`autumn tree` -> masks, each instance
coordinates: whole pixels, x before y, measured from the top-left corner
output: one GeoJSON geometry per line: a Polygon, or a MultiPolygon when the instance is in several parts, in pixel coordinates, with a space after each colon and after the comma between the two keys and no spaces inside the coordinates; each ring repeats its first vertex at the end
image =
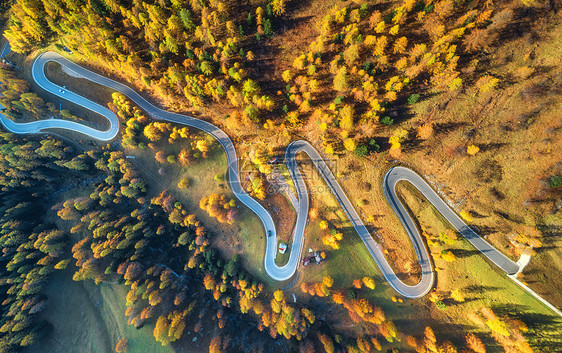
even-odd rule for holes
{"type": "Polygon", "coordinates": [[[456,288],[451,293],[451,298],[457,302],[464,302],[465,300],[465,299],[464,295],[460,289],[456,288]]]}
{"type": "Polygon", "coordinates": [[[318,334],[318,338],[322,344],[324,349],[326,353],[333,353],[334,351],[334,344],[332,340],[328,335],[324,334],[318,334]]]}
{"type": "Polygon", "coordinates": [[[118,341],[115,347],[115,352],[120,353],[120,352],[124,352],[127,348],[127,344],[128,342],[126,338],[122,338],[122,339],[118,341]]]}
{"type": "Polygon", "coordinates": [[[479,152],[480,148],[478,146],[474,145],[470,145],[467,147],[467,151],[466,151],[468,155],[475,155],[479,152]]]}
{"type": "Polygon", "coordinates": [[[434,131],[432,123],[428,122],[426,122],[418,127],[417,130],[417,135],[420,139],[425,140],[429,138],[433,133],[434,131]]]}
{"type": "Polygon", "coordinates": [[[341,120],[340,121],[340,128],[344,129],[345,130],[349,130],[353,129],[354,123],[354,116],[355,112],[353,106],[347,104],[345,105],[344,105],[340,111],[341,120]]]}
{"type": "Polygon", "coordinates": [[[472,333],[467,333],[465,337],[466,342],[468,347],[469,348],[476,353],[486,353],[486,349],[484,344],[482,342],[477,336],[472,333]]]}
{"type": "Polygon", "coordinates": [[[346,90],[348,86],[347,79],[347,68],[345,67],[341,67],[336,73],[333,80],[333,86],[336,91],[342,92],[346,90]]]}

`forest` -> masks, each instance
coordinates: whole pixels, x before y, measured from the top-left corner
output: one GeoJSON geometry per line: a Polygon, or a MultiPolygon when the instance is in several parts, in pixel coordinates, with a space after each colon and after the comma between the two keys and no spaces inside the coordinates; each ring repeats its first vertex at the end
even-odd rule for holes
{"type": "MultiPolygon", "coordinates": [[[[5,36],[22,62],[47,47],[97,71],[128,83],[165,109],[195,114],[220,126],[235,140],[245,166],[246,190],[265,205],[274,201],[268,191],[273,167],[267,162],[297,138],[307,138],[326,157],[341,162],[344,185],[352,195],[368,195],[379,191],[364,179],[363,166],[400,162],[437,169],[450,185],[447,193],[467,200],[460,213],[515,261],[522,254],[540,255],[553,247],[551,237],[559,226],[560,168],[556,157],[560,128],[553,118],[561,83],[552,54],[543,54],[538,47],[502,52],[509,40],[533,43],[547,40],[545,28],[554,28],[557,10],[553,2],[534,0],[465,1],[461,0],[329,1],[310,11],[313,2],[292,0],[88,0],[24,0],[0,2],[0,12],[6,13],[5,36]],[[520,110],[514,113],[493,96],[508,89],[520,110]],[[445,178],[470,167],[467,189],[445,178]],[[533,186],[532,191],[505,187],[511,175],[533,186]],[[543,136],[527,150],[520,147],[536,136],[543,136]],[[518,117],[501,120],[500,109],[518,117]],[[528,38],[513,29],[516,25],[531,33],[528,38]],[[496,223],[508,229],[509,238],[497,230],[496,223]],[[296,29],[303,38],[289,40],[296,29]],[[303,13],[312,18],[301,27],[303,13]],[[473,111],[460,110],[459,105],[475,107],[473,111]],[[521,164],[507,168],[509,158],[521,164]],[[283,48],[283,40],[294,44],[291,49],[283,48]],[[533,158],[537,165],[522,165],[533,158]],[[495,207],[509,204],[507,211],[495,207]],[[362,189],[349,189],[352,182],[362,189]],[[453,117],[444,119],[441,110],[453,117]],[[502,142],[488,136],[502,136],[502,142]]],[[[145,178],[123,151],[145,152],[158,163],[163,178],[165,167],[188,168],[208,159],[220,147],[210,136],[178,125],[154,121],[120,93],[113,93],[107,104],[121,119],[120,141],[124,149],[92,144],[83,150],[64,139],[49,137],[23,137],[0,133],[0,301],[0,352],[18,352],[49,333],[49,323],[38,318],[49,302],[41,290],[55,271],[72,268],[74,280],[121,284],[128,289],[125,305],[129,325],[151,327],[155,341],[172,346],[211,321],[214,329],[208,352],[462,352],[511,352],[556,351],[558,326],[551,320],[540,326],[492,303],[460,313],[456,307],[476,300],[474,293],[461,287],[431,292],[424,306],[469,320],[470,326],[436,320],[424,324],[421,331],[407,332],[407,324],[371,295],[382,287],[374,276],[355,276],[345,283],[329,273],[300,279],[294,289],[300,294],[297,303],[284,291],[259,280],[243,255],[226,256],[216,241],[217,233],[198,218],[199,211],[229,228],[242,218],[238,201],[228,193],[222,173],[213,177],[218,189],[209,191],[190,209],[174,195],[145,178]],[[77,187],[82,182],[89,194],[52,204],[52,194],[77,187]],[[339,321],[352,323],[353,329],[334,324],[325,312],[337,313],[339,321]],[[61,231],[49,216],[54,213],[71,231],[61,231]]],[[[53,117],[83,122],[78,113],[62,110],[38,92],[18,72],[3,64],[0,68],[0,102],[9,118],[24,122],[53,117]]],[[[346,250],[346,228],[320,203],[310,210],[311,222],[317,226],[318,246],[329,257],[346,250]]],[[[463,253],[453,249],[460,242],[455,232],[439,232],[421,227],[438,271],[456,264],[463,253]]],[[[376,198],[353,196],[370,226],[396,228],[379,210],[376,198]]],[[[549,276],[545,258],[527,279],[532,283],[549,276]]],[[[187,174],[174,183],[188,194],[193,181],[187,174]]],[[[392,296],[392,303],[406,305],[403,299],[392,296]]],[[[398,242],[390,254],[401,253],[398,242]]],[[[124,340],[115,351],[126,351],[124,340]]]]}
{"type": "MultiPolygon", "coordinates": [[[[116,281],[130,287],[126,301],[128,320],[131,325],[140,326],[148,322],[154,323],[154,338],[165,345],[180,339],[186,327],[186,318],[215,312],[217,326],[224,333],[212,340],[210,351],[246,351],[249,344],[259,351],[267,351],[268,340],[280,336],[291,341],[303,351],[313,351],[314,347],[322,345],[327,353],[339,346],[353,352],[368,352],[372,349],[381,350],[381,338],[387,345],[405,338],[380,309],[358,294],[361,287],[374,288],[374,281],[368,277],[354,282],[355,289],[345,292],[332,288],[334,282],[328,275],[321,283],[302,285],[303,292],[320,296],[331,296],[334,303],[343,305],[354,322],[362,322],[370,334],[355,340],[333,332],[317,321],[312,309],[289,303],[282,291],[278,290],[271,296],[263,291],[263,285],[252,278],[239,264],[238,257],[225,261],[209,243],[211,233],[165,191],[150,200],[146,199],[146,186],[121,153],[100,150],[77,154],[60,142],[53,139],[26,141],[9,134],[2,134],[2,249],[4,262],[1,287],[3,312],[1,334],[3,353],[32,344],[45,330],[45,324],[34,319],[49,302],[41,293],[41,287],[53,271],[75,264],[74,281],[91,280],[97,282],[116,281]],[[73,223],[69,235],[42,222],[36,215],[47,211],[41,200],[53,192],[53,185],[63,185],[62,176],[68,176],[68,170],[80,179],[78,171],[91,175],[102,174],[103,180],[94,183],[91,196],[69,199],[52,207],[61,219],[73,223]],[[228,338],[246,320],[255,321],[258,330],[233,346],[228,338]],[[80,241],[69,245],[72,235],[79,235],[80,241]],[[206,295],[201,296],[200,291],[204,287],[206,295]]],[[[488,308],[479,320],[491,327],[500,343],[506,347],[516,345],[521,352],[530,350],[519,330],[525,324],[497,316],[488,308]]],[[[437,341],[431,328],[427,327],[424,338],[407,337],[408,344],[420,352],[437,347],[443,351],[453,352],[455,348],[450,341],[437,341]]],[[[475,335],[468,335],[466,344],[480,353],[481,342],[475,335]]],[[[202,325],[197,321],[191,331],[202,325]]]]}

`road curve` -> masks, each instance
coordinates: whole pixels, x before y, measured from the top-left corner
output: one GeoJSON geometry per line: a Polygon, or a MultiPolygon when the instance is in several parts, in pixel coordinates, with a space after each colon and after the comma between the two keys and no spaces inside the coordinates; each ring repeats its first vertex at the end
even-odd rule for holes
{"type": "Polygon", "coordinates": [[[396,195],[395,190],[396,185],[399,181],[403,180],[410,183],[423,194],[426,198],[451,225],[478,250],[497,266],[509,275],[513,275],[517,273],[520,266],[508,258],[473,231],[443,200],[419,175],[410,169],[398,166],[391,169],[386,173],[383,182],[383,191],[387,200],[407,231],[414,246],[419,259],[418,249],[423,248],[417,228],[415,224],[396,195]]]}
{"type": "Polygon", "coordinates": [[[100,140],[110,140],[118,134],[119,122],[114,113],[103,107],[56,85],[47,79],[44,72],[45,64],[51,61],[60,63],[89,80],[123,93],[156,120],[178,123],[199,129],[211,135],[221,144],[227,156],[229,181],[232,191],[240,201],[256,213],[264,226],[266,234],[266,250],[264,258],[265,269],[269,276],[278,281],[286,280],[292,277],[298,267],[304,243],[304,231],[308,214],[309,198],[305,183],[297,164],[297,153],[304,152],[309,156],[340,204],[391,287],[404,297],[419,298],[426,294],[433,286],[434,276],[428,252],[414,223],[398,199],[394,190],[398,180],[407,180],[422,192],[428,199],[453,225],[456,229],[493,262],[509,274],[517,272],[518,266],[474,233],[445,203],[421,177],[409,169],[401,167],[393,167],[384,177],[383,188],[386,198],[404,226],[412,242],[422,270],[422,276],[419,283],[411,286],[404,283],[397,277],[384,256],[381,247],[372,237],[332,173],[318,152],[307,141],[295,141],[288,146],[286,152],[286,163],[296,188],[298,199],[297,217],[290,257],[286,265],[282,266],[276,265],[277,241],[275,226],[271,216],[265,208],[243,190],[240,180],[237,155],[233,144],[228,135],[217,127],[205,121],[188,116],[163,110],[153,105],[129,87],[120,83],[92,72],[72,62],[53,52],[47,52],[37,57],[32,66],[32,77],[40,87],[52,94],[71,101],[106,117],[111,124],[108,131],[99,131],[70,121],[54,119],[21,124],[15,123],[0,114],[0,121],[11,132],[20,134],[31,133],[40,133],[53,128],[65,129],[79,132],[100,140]]]}

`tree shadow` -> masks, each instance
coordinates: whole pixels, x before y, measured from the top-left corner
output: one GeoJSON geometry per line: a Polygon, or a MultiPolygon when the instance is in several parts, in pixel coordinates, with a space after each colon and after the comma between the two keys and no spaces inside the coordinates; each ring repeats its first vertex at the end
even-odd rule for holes
{"type": "Polygon", "coordinates": [[[495,304],[490,308],[499,316],[506,316],[523,321],[528,328],[532,330],[546,332],[551,332],[555,330],[559,330],[562,323],[562,319],[555,314],[549,315],[529,312],[527,306],[519,304],[495,304]]]}
{"type": "Polygon", "coordinates": [[[446,123],[436,123],[433,127],[436,134],[441,133],[446,133],[454,131],[466,126],[467,126],[467,123],[461,122],[448,122],[446,123]]]}
{"type": "Polygon", "coordinates": [[[497,232],[497,228],[492,227],[488,226],[476,226],[472,225],[471,228],[475,229],[480,237],[483,237],[497,232]]]}
{"type": "Polygon", "coordinates": [[[521,224],[525,222],[524,219],[521,218],[513,215],[510,215],[504,212],[496,210],[494,210],[494,213],[507,220],[517,223],[521,224]]]}
{"type": "Polygon", "coordinates": [[[503,289],[499,287],[480,285],[475,284],[465,287],[464,289],[466,292],[476,294],[483,294],[487,292],[491,292],[501,290],[499,289],[503,289]]]}
{"type": "Polygon", "coordinates": [[[474,250],[454,249],[449,250],[458,258],[467,258],[473,256],[478,256],[481,254],[479,250],[474,249],[474,250]]]}
{"type": "Polygon", "coordinates": [[[497,150],[509,144],[505,143],[488,143],[486,144],[480,144],[478,145],[481,151],[484,152],[497,150]]]}

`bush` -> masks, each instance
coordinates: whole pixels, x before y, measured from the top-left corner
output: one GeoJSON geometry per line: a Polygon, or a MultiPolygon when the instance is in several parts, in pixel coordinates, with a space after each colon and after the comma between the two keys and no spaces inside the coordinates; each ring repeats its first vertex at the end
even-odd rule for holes
{"type": "Polygon", "coordinates": [[[258,109],[255,107],[251,105],[250,105],[246,107],[244,112],[248,118],[254,122],[258,122],[258,109]]]}
{"type": "Polygon", "coordinates": [[[388,126],[391,126],[393,123],[394,122],[393,119],[388,116],[383,117],[380,121],[380,123],[388,126]]]}
{"type": "Polygon", "coordinates": [[[362,157],[366,156],[368,154],[368,150],[367,146],[363,145],[362,145],[358,147],[354,151],[357,156],[362,157]]]}
{"type": "Polygon", "coordinates": [[[265,19],[263,20],[264,32],[265,36],[269,38],[270,37],[272,36],[274,32],[272,26],[271,20],[269,19],[265,19]]]}
{"type": "Polygon", "coordinates": [[[551,188],[557,188],[561,186],[562,186],[562,176],[558,175],[554,175],[556,176],[551,176],[549,179],[549,183],[551,188]]]}
{"type": "Polygon", "coordinates": [[[380,150],[380,146],[377,144],[375,139],[370,139],[368,143],[369,145],[369,150],[373,152],[378,152],[380,150]]]}
{"type": "Polygon", "coordinates": [[[418,101],[420,97],[420,95],[418,94],[413,94],[409,96],[408,99],[407,98],[409,104],[413,104],[417,102],[418,102],[418,101]]]}

